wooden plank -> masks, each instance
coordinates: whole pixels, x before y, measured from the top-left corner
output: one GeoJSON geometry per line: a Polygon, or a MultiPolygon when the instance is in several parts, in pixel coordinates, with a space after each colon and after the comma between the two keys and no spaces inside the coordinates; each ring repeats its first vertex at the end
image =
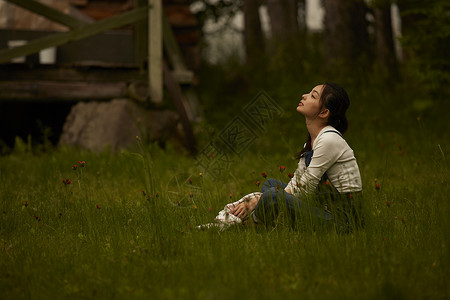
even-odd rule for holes
{"type": "Polygon", "coordinates": [[[0,50],[0,63],[5,63],[16,57],[29,55],[50,47],[62,45],[71,41],[79,40],[91,36],[119,27],[142,20],[146,18],[149,7],[143,7],[106,19],[102,20],[90,25],[86,25],[81,28],[78,28],[71,31],[56,34],[36,40],[31,41],[26,45],[12,49],[8,49],[0,50]]]}
{"type": "Polygon", "coordinates": [[[165,7],[165,11],[171,25],[176,28],[189,28],[198,27],[199,23],[195,15],[191,12],[190,7],[188,3],[182,3],[176,4],[171,1],[167,2],[172,2],[165,7]]]}
{"type": "MultiPolygon", "coordinates": [[[[147,48],[148,44],[147,40],[148,38],[148,23],[147,18],[134,24],[133,34],[134,56],[134,62],[142,68],[140,69],[144,69],[145,63],[147,60],[148,52],[147,48]]],[[[135,7],[145,7],[149,0],[134,0],[135,7]]]]}
{"type": "MultiPolygon", "coordinates": [[[[163,35],[164,47],[170,62],[174,70],[172,74],[174,78],[178,83],[185,84],[192,84],[194,79],[194,73],[187,68],[177,41],[174,35],[170,24],[167,17],[163,17],[163,35]]],[[[199,121],[201,113],[196,95],[191,87],[187,87],[184,92],[185,99],[183,104],[188,112],[188,117],[190,121],[199,121]]]]}
{"type": "Polygon", "coordinates": [[[14,4],[28,10],[33,12],[53,21],[66,26],[72,29],[84,26],[85,24],[84,22],[77,19],[69,15],[65,14],[60,11],[38,2],[33,0],[6,0],[6,1],[14,4]]]}
{"type": "Polygon", "coordinates": [[[191,112],[191,122],[198,123],[202,120],[202,111],[199,103],[197,94],[194,88],[190,85],[189,86],[185,86],[183,89],[183,93],[185,96],[189,105],[191,112]]]}
{"type": "MultiPolygon", "coordinates": [[[[139,67],[134,61],[133,48],[133,33],[129,30],[113,30],[115,29],[63,45],[60,45],[57,49],[57,66],[69,66],[76,65],[90,61],[92,62],[97,61],[91,66],[103,66],[112,68],[131,67],[139,67]]],[[[0,29],[0,49],[5,48],[9,40],[25,40],[29,41],[48,36],[58,32],[50,31],[12,30],[0,29]]],[[[32,69],[45,66],[40,65],[40,60],[38,55],[31,55],[26,58],[27,65],[32,69]]],[[[21,68],[26,66],[19,64],[13,64],[17,68],[21,68]]],[[[7,65],[0,65],[1,69],[7,65]]]]}
{"type": "Polygon", "coordinates": [[[164,14],[163,21],[163,37],[164,47],[168,56],[170,64],[172,65],[173,69],[178,70],[187,70],[186,66],[182,57],[182,55],[175,37],[172,30],[169,22],[166,16],[164,14]]]}
{"type": "Polygon", "coordinates": [[[171,72],[169,68],[165,62],[163,62],[164,82],[174,101],[175,106],[180,118],[189,148],[192,154],[195,154],[196,150],[196,142],[192,127],[190,121],[189,114],[191,114],[189,107],[179,85],[172,76],[171,72]]]}
{"type": "Polygon", "coordinates": [[[69,0],[69,2],[71,5],[78,6],[86,6],[88,4],[88,0],[69,0]]]}
{"type": "Polygon", "coordinates": [[[7,67],[0,68],[0,81],[31,81],[35,80],[40,81],[66,81],[64,82],[91,81],[96,82],[100,81],[107,82],[122,81],[126,82],[139,81],[147,81],[147,74],[142,72],[136,68],[112,68],[94,68],[91,66],[88,68],[84,67],[78,68],[55,68],[57,67],[31,68],[21,67],[13,65],[7,65],[7,67]]]}
{"type": "Polygon", "coordinates": [[[172,71],[172,75],[177,82],[181,84],[192,84],[194,76],[194,74],[193,72],[189,70],[175,69],[176,70],[172,71]]]}
{"type": "Polygon", "coordinates": [[[163,49],[162,36],[162,0],[148,0],[148,4],[153,8],[148,13],[148,77],[150,92],[150,98],[153,103],[162,103],[163,95],[163,86],[162,53],[163,49]]]}
{"type": "Polygon", "coordinates": [[[95,20],[82,12],[81,10],[72,5],[70,5],[69,8],[69,15],[72,16],[80,21],[84,22],[86,24],[91,24],[95,23],[95,20]]]}
{"type": "Polygon", "coordinates": [[[0,81],[0,97],[1,101],[13,100],[16,101],[35,101],[46,100],[63,101],[96,100],[108,100],[116,98],[122,98],[127,96],[127,86],[126,82],[69,82],[35,81],[0,81]]]}

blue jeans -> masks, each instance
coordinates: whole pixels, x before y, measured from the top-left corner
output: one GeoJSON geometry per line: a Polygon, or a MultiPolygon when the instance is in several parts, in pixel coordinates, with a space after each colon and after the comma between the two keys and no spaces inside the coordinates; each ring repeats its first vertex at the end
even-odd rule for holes
{"type": "Polygon", "coordinates": [[[323,225],[330,225],[334,218],[332,214],[324,209],[316,206],[315,203],[312,204],[307,201],[304,201],[284,191],[287,184],[279,180],[271,178],[266,181],[263,185],[261,191],[262,194],[254,211],[254,213],[258,221],[268,225],[272,224],[277,217],[281,206],[285,204],[288,215],[293,222],[292,225],[300,225],[298,221],[323,225]]]}

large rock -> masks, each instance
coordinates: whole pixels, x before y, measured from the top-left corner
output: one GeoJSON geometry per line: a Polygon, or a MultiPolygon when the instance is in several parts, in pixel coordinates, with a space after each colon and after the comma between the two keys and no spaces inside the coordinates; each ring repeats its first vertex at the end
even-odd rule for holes
{"type": "Polygon", "coordinates": [[[178,146],[184,144],[184,140],[181,136],[178,124],[179,118],[176,112],[168,110],[148,110],[128,99],[116,99],[109,102],[80,102],[72,107],[71,111],[67,118],[63,128],[63,132],[60,138],[60,144],[73,145],[81,146],[82,148],[97,151],[102,151],[108,147],[114,151],[136,145],[136,136],[140,136],[145,141],[152,141],[157,140],[163,143],[167,140],[169,140],[178,146]]]}

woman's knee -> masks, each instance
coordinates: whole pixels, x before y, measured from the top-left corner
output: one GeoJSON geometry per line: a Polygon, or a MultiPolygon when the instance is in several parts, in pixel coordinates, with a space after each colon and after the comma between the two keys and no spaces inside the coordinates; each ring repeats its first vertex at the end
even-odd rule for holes
{"type": "Polygon", "coordinates": [[[283,182],[277,179],[273,178],[269,178],[263,185],[266,189],[271,188],[282,188],[283,186],[283,182]]]}
{"type": "Polygon", "coordinates": [[[266,203],[271,203],[276,202],[277,196],[277,195],[276,191],[274,187],[270,187],[263,193],[262,193],[260,197],[259,202],[266,203]]]}
{"type": "Polygon", "coordinates": [[[269,179],[265,181],[262,187],[268,189],[273,186],[273,182],[274,180],[273,178],[269,178],[269,179]]]}
{"type": "Polygon", "coordinates": [[[272,188],[267,189],[267,191],[263,193],[262,194],[255,209],[255,213],[257,218],[265,223],[267,220],[271,220],[277,215],[278,211],[278,202],[276,188],[274,187],[270,187],[272,188]]]}

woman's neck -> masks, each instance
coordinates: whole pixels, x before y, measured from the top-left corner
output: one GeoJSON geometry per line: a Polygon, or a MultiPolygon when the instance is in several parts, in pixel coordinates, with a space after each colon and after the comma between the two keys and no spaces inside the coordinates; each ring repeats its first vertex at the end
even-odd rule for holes
{"type": "Polygon", "coordinates": [[[316,122],[306,122],[306,126],[309,133],[311,137],[311,147],[313,147],[314,143],[315,140],[322,129],[328,125],[322,123],[316,122]]]}

